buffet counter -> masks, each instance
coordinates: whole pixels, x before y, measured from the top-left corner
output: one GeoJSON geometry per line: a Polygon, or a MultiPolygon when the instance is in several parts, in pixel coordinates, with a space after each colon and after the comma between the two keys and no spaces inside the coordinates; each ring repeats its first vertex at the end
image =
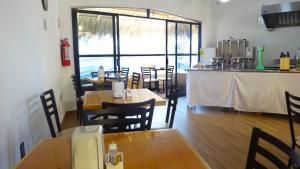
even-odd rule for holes
{"type": "Polygon", "coordinates": [[[268,113],[287,114],[284,91],[288,91],[293,94],[300,96],[300,72],[296,71],[283,72],[277,71],[237,71],[225,70],[199,69],[189,69],[187,76],[187,104],[192,106],[197,105],[207,106],[228,107],[236,109],[234,110],[249,112],[261,112],[268,113]]]}

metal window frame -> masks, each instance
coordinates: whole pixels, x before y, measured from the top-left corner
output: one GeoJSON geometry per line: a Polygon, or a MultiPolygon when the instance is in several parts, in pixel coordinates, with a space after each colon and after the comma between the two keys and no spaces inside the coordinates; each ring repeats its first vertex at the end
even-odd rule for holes
{"type": "MultiPolygon", "coordinates": [[[[122,14],[111,13],[95,11],[82,10],[75,8],[71,8],[72,18],[72,25],[74,60],[74,65],[77,89],[82,90],[81,85],[80,77],[80,73],[79,58],[82,57],[114,57],[114,70],[120,71],[120,60],[122,56],[129,57],[157,56],[166,56],[166,68],[169,64],[168,56],[175,56],[175,86],[177,86],[177,80],[178,80],[177,76],[178,72],[177,67],[177,60],[178,56],[189,56],[190,62],[190,66],[191,68],[192,56],[198,56],[198,63],[200,60],[200,49],[202,45],[202,26],[201,22],[189,22],[185,21],[171,20],[159,18],[151,18],[150,13],[150,9],[146,9],[147,15],[145,16],[138,16],[122,14]],[[119,16],[124,16],[138,18],[150,19],[157,20],[161,20],[166,22],[166,54],[120,54],[120,41],[119,26],[120,28],[119,21],[119,16]],[[101,15],[112,16],[113,28],[113,54],[109,54],[107,55],[103,54],[97,55],[91,54],[93,55],[79,55],[78,36],[78,29],[77,24],[78,26],[77,15],[79,13],[92,14],[101,15]],[[178,30],[178,23],[185,24],[190,24],[190,53],[186,54],[182,53],[178,53],[178,46],[177,42],[178,30]],[[169,54],[168,51],[168,23],[175,23],[175,53],[169,54]],[[192,53],[192,25],[198,25],[198,53],[196,54],[192,53]]],[[[167,70],[166,75],[167,77],[167,70]]],[[[80,91],[75,91],[78,92],[80,91]]]]}

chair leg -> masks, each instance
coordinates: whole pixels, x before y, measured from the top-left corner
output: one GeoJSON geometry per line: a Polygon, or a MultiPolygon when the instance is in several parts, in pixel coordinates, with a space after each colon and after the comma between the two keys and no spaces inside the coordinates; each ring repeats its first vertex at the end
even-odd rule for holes
{"type": "Polygon", "coordinates": [[[168,104],[166,117],[165,122],[168,123],[170,114],[170,105],[168,104]]]}
{"type": "Polygon", "coordinates": [[[175,114],[176,109],[175,109],[173,110],[172,111],[170,121],[169,128],[172,128],[173,126],[173,125],[175,114]]]}

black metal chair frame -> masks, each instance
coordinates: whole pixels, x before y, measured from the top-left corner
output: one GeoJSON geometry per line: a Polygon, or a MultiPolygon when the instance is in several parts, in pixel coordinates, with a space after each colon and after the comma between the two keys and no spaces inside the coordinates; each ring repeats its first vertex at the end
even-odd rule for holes
{"type": "Polygon", "coordinates": [[[153,114],[155,103],[155,98],[147,101],[138,103],[125,104],[105,103],[102,104],[102,110],[85,110],[83,114],[84,114],[84,125],[102,125],[105,133],[124,132],[135,131],[139,131],[150,130],[152,122],[153,114]],[[95,117],[93,116],[97,114],[98,119],[89,119],[89,116],[95,117]]]}
{"type": "Polygon", "coordinates": [[[162,81],[162,92],[166,92],[165,91],[167,87],[164,85],[173,86],[173,76],[174,66],[168,66],[168,68],[166,70],[166,76],[168,77],[164,78],[158,80],[162,81]],[[166,81],[170,82],[170,84],[168,83],[166,83],[166,81]]]}
{"type": "Polygon", "coordinates": [[[98,72],[91,72],[91,77],[94,78],[98,77],[98,72]]]}
{"type": "Polygon", "coordinates": [[[291,160],[292,164],[293,167],[298,168],[299,168],[300,164],[300,158],[294,150],[283,142],[278,139],[275,137],[265,132],[258,128],[254,127],[252,132],[250,145],[248,155],[246,167],[246,169],[254,169],[252,168],[259,169],[267,169],[263,164],[256,160],[256,155],[259,154],[270,161],[271,162],[276,166],[281,169],[288,169],[289,167],[287,162],[287,164],[263,147],[259,145],[259,140],[262,139],[276,147],[286,154],[291,160]]]}
{"type": "Polygon", "coordinates": [[[158,83],[159,81],[156,79],[155,78],[153,82],[152,73],[152,69],[148,67],[141,67],[142,76],[143,82],[143,88],[147,87],[147,89],[148,87],[150,91],[151,90],[158,90],[154,88],[154,89],[152,87],[152,82],[158,83]],[[144,80],[149,79],[149,81],[147,82],[144,80]]]}
{"type": "Polygon", "coordinates": [[[76,98],[77,114],[77,120],[81,121],[80,122],[81,125],[82,121],[81,115],[83,102],[81,98],[84,95],[81,89],[79,89],[76,82],[75,75],[73,75],[72,74],[71,79],[72,77],[73,87],[76,93],[76,98]]]}
{"type": "Polygon", "coordinates": [[[134,85],[136,85],[136,89],[140,88],[139,87],[140,78],[140,74],[135,72],[133,72],[132,78],[131,89],[134,89],[134,85]]]}
{"type": "Polygon", "coordinates": [[[126,78],[125,82],[124,80],[125,89],[127,89],[128,85],[128,80],[129,68],[127,67],[122,67],[121,71],[121,75],[125,76],[126,78]]]}
{"type": "Polygon", "coordinates": [[[51,119],[51,116],[54,115],[56,123],[58,133],[59,132],[61,132],[61,126],[58,113],[54,94],[53,89],[51,89],[47,91],[42,93],[40,96],[41,101],[45,112],[46,117],[50,130],[52,137],[56,137],[56,133],[54,128],[53,123],[51,119]],[[47,97],[48,96],[50,97],[47,97]]]}
{"type": "Polygon", "coordinates": [[[297,142],[295,134],[294,125],[293,123],[296,118],[298,122],[300,119],[300,112],[297,112],[296,109],[300,109],[300,104],[298,104],[292,101],[293,100],[300,103],[300,97],[295,96],[286,91],[285,93],[287,108],[289,123],[291,135],[292,144],[292,148],[295,149],[296,147],[300,148],[300,145],[297,144],[297,142]]]}
{"type": "Polygon", "coordinates": [[[177,104],[178,100],[178,91],[179,91],[177,87],[173,86],[171,86],[167,95],[168,101],[167,112],[165,122],[168,123],[170,118],[169,128],[172,128],[173,126],[174,119],[176,111],[177,104]],[[171,113],[171,118],[170,115],[170,111],[171,113]]]}

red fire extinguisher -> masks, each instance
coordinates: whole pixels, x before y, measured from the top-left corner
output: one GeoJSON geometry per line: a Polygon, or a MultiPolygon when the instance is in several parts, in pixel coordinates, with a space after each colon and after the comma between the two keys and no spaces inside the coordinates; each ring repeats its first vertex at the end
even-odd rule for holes
{"type": "Polygon", "coordinates": [[[65,66],[70,66],[69,50],[70,46],[70,45],[67,38],[63,39],[61,41],[61,55],[62,65],[65,66]]]}

